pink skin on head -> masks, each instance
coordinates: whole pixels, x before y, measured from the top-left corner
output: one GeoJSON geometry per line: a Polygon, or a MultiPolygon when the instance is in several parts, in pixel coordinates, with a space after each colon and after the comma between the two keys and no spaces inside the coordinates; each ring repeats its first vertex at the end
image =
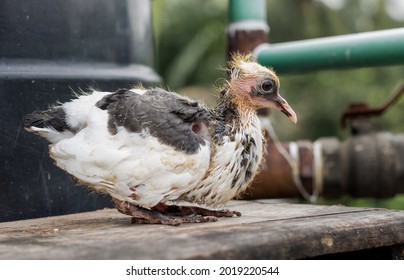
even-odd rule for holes
{"type": "Polygon", "coordinates": [[[293,123],[297,123],[297,116],[293,109],[289,105],[285,99],[277,92],[274,96],[270,98],[266,98],[261,96],[257,96],[253,95],[253,90],[256,86],[257,77],[252,76],[248,77],[239,78],[236,80],[232,80],[230,84],[231,90],[235,94],[234,98],[240,102],[243,106],[247,106],[255,109],[264,108],[274,108],[280,111],[286,115],[293,123]]]}

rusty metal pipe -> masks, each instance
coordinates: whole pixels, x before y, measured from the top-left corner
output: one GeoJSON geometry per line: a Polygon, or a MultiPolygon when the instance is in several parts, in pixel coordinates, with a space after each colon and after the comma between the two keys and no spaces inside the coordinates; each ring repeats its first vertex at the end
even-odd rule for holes
{"type": "Polygon", "coordinates": [[[368,197],[381,198],[392,197],[396,194],[400,193],[404,193],[404,134],[399,134],[395,135],[388,132],[381,132],[379,133],[373,133],[352,137],[343,142],[333,139],[320,139],[323,146],[322,160],[324,165],[323,172],[323,195],[326,197],[334,198],[346,193],[356,197],[368,197]]]}
{"type": "Polygon", "coordinates": [[[246,52],[252,52],[257,46],[268,42],[269,27],[266,18],[266,0],[254,0],[250,1],[238,0],[229,0],[229,20],[230,22],[227,29],[227,52],[230,57],[232,53],[239,52],[243,53],[246,52]]]}
{"type": "MultiPolygon", "coordinates": [[[[291,154],[291,146],[297,145],[298,155],[299,177],[306,191],[310,193],[317,190],[321,196],[328,198],[336,198],[342,195],[350,195],[354,197],[366,197],[381,198],[392,197],[399,193],[404,193],[404,134],[394,134],[387,132],[377,132],[350,137],[342,142],[334,137],[318,139],[316,142],[302,141],[283,143],[283,147],[291,154]]],[[[277,149],[272,141],[268,141],[267,148],[266,161],[245,198],[249,199],[272,198],[281,198],[302,197],[294,182],[292,170],[288,162],[277,149]]]]}
{"type": "MultiPolygon", "coordinates": [[[[255,179],[249,191],[246,195],[246,198],[256,199],[267,198],[284,198],[299,197],[300,193],[294,182],[291,167],[288,162],[278,149],[272,140],[268,140],[265,161],[260,172],[255,179]]],[[[283,148],[289,151],[290,145],[296,144],[298,147],[299,159],[299,175],[304,187],[308,193],[313,193],[313,167],[312,143],[308,141],[297,141],[299,142],[282,143],[283,148]]]]}

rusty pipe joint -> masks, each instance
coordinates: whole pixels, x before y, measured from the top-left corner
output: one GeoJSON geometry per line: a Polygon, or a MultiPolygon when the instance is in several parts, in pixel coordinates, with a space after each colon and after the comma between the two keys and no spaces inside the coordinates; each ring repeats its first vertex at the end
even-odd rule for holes
{"type": "Polygon", "coordinates": [[[320,159],[322,166],[322,174],[316,184],[323,186],[322,192],[323,196],[331,198],[339,197],[343,194],[348,194],[354,197],[366,197],[381,198],[392,197],[396,194],[400,193],[404,193],[404,134],[399,134],[395,135],[388,132],[380,132],[361,135],[349,138],[342,143],[335,138],[324,138],[317,140],[321,143],[322,151],[320,159]]]}

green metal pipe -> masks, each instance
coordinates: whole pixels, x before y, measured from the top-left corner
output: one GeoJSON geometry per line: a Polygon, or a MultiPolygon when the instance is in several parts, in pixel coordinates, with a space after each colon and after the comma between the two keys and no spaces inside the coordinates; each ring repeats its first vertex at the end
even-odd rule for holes
{"type": "Polygon", "coordinates": [[[229,17],[230,23],[238,22],[248,20],[262,20],[266,21],[266,0],[229,0],[229,17]]]}
{"type": "Polygon", "coordinates": [[[404,28],[397,28],[388,30],[368,32],[349,35],[337,36],[283,43],[271,44],[263,44],[257,47],[254,51],[254,57],[260,64],[272,67],[279,73],[307,72],[319,70],[353,68],[404,64],[404,28]]]}

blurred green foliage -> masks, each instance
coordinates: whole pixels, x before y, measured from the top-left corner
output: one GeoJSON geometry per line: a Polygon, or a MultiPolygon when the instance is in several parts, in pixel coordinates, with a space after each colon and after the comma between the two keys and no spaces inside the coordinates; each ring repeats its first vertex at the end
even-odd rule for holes
{"type": "Polygon", "coordinates": [[[153,0],[153,19],[154,23],[157,52],[157,63],[156,67],[158,72],[163,78],[167,87],[173,90],[178,90],[184,86],[193,85],[199,85],[208,86],[215,82],[218,77],[223,77],[219,67],[225,65],[225,32],[227,21],[227,1],[222,0],[218,1],[210,0],[206,1],[166,0],[153,0]]]}
{"type": "MultiPolygon", "coordinates": [[[[213,85],[225,75],[220,69],[225,67],[226,51],[227,0],[207,0],[201,1],[191,0],[153,0],[153,10],[155,34],[157,50],[157,70],[163,78],[168,89],[180,91],[187,86],[201,86],[213,91],[213,85]]],[[[339,128],[340,115],[350,102],[365,101],[371,106],[378,107],[404,82],[404,66],[368,68],[349,70],[325,71],[295,75],[286,75],[281,77],[282,88],[281,92],[298,114],[298,124],[294,125],[278,113],[272,114],[276,130],[281,140],[304,139],[314,140],[320,137],[336,135],[343,139],[349,133],[339,128]]],[[[270,27],[270,42],[274,43],[394,28],[404,27],[404,19],[394,20],[386,11],[386,7],[397,0],[290,0],[267,0],[268,23],[270,27]]],[[[403,133],[404,115],[404,98],[380,119],[374,119],[386,130],[390,130],[396,133],[403,133]]],[[[398,204],[404,209],[404,199],[399,197],[398,204]]]]}

